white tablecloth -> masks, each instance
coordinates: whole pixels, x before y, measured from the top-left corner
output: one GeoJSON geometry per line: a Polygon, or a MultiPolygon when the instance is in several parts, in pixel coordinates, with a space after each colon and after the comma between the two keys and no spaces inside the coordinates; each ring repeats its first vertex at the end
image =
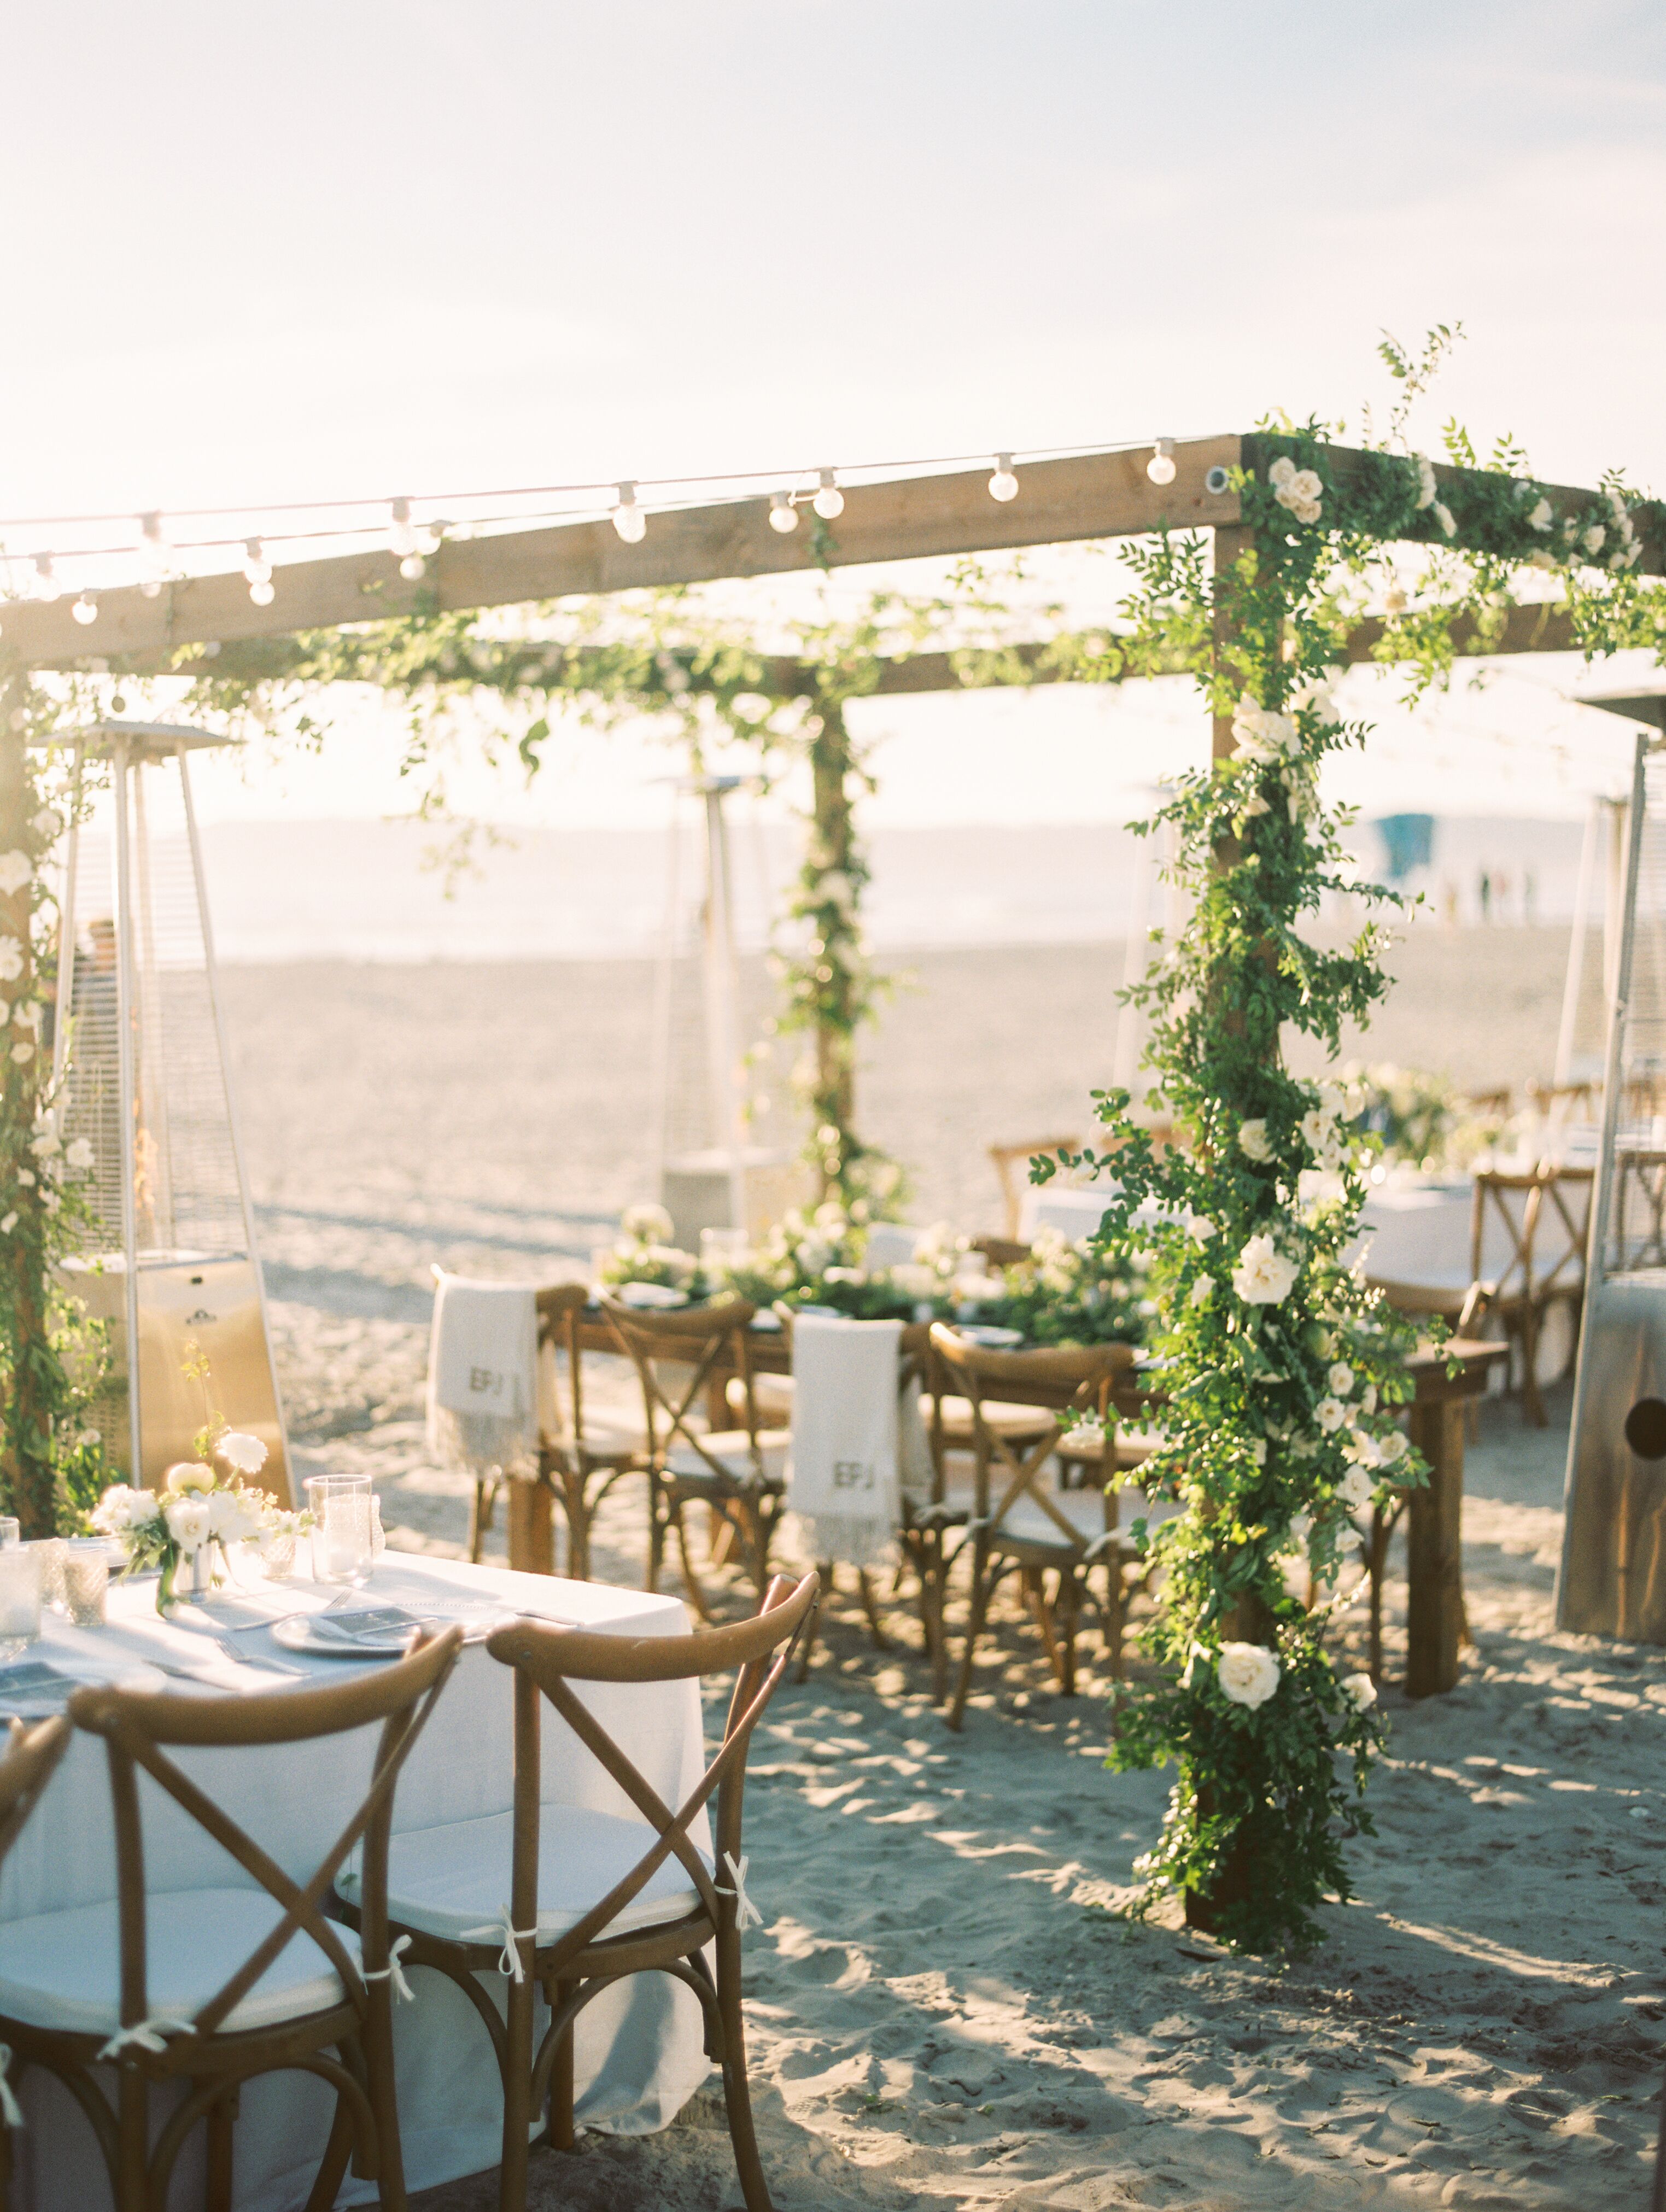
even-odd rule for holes
{"type": "MultiPolygon", "coordinates": [[[[496,2067],[483,2029],[463,1996],[432,1970],[410,1970],[416,2003],[395,2005],[398,2083],[407,2182],[413,2191],[495,2166],[500,2154],[502,2102],[496,2067]]],[[[581,2018],[575,2059],[581,2121],[621,2132],[648,2132],[668,2124],[708,2072],[697,2001],[667,1976],[639,1976],[593,2002],[581,2018]]],[[[374,1734],[273,1748],[172,1754],[296,1879],[309,1875],[365,1792],[374,1734]]],[[[430,1826],[508,1808],[512,1802],[512,1674],[476,1645],[466,1648],[398,1784],[395,1830],[430,1826]]],[[[109,1791],[102,1744],[77,1737],[0,1876],[0,1917],[15,1917],[107,1899],[115,1893],[109,1791]]],[[[37,1655],[121,1666],[149,1656],[196,1664],[215,1687],[296,1686],[217,1659],[186,1623],[216,1626],[322,1605],[336,1594],[301,1579],[280,1588],[255,1582],[246,1597],[180,1612],[176,1626],[155,1613],[155,1582],[112,1588],[110,1629],[78,1632],[52,1615],[37,1655]]],[[[375,1596],[416,1606],[439,1586],[493,1596],[515,1609],[629,1635],[684,1633],[689,1624],[679,1600],[389,1553],[373,1578],[375,1596]]],[[[294,2073],[264,2077],[244,2090],[234,2143],[238,2212],[289,2212],[303,2203],[328,2130],[333,2094],[314,2078],[294,2073]]],[[[87,2124],[57,2083],[37,2069],[23,2077],[26,2129],[17,2141],[20,2212],[86,2212],[108,2203],[108,2185],[87,2124]]],[[[586,1686],[585,1699],[663,1798],[674,1804],[696,1783],[704,1764],[697,1684],[586,1686]]],[[[152,1891],[251,1885],[248,1877],[144,1777],[147,1878],[152,1891]]],[[[629,1813],[625,1798],[546,1706],[542,1779],[544,1801],[629,1813]]],[[[201,2203],[201,2130],[179,2164],[169,2209],[201,2203]]],[[[325,1680],[340,1680],[347,1662],[284,1656],[325,1680]]],[[[348,2178],[339,2203],[374,2203],[375,2185],[348,2178]]],[[[277,1656],[279,1649],[258,1634],[238,1641],[277,1656]]]]}

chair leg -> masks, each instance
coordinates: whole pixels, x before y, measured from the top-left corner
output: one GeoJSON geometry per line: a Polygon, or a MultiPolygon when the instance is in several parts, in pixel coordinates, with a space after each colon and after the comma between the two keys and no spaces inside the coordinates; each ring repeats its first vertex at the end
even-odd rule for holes
{"type": "Polygon", "coordinates": [[[1370,1608],[1369,1642],[1369,1669],[1372,1683],[1380,1688],[1383,1666],[1383,1583],[1390,1533],[1381,1512],[1374,1508],[1367,1553],[1370,1608]]]}
{"type": "Polygon", "coordinates": [[[740,1946],[738,1933],[731,1927],[718,1936],[716,1984],[723,2041],[722,2073],[730,2135],[746,2212],[775,2212],[758,2151],[750,2100],[741,2000],[740,1946]]]}
{"type": "Polygon", "coordinates": [[[387,1982],[371,1986],[368,2013],[361,2039],[366,2087],[375,2127],[379,2203],[382,2212],[406,2212],[407,2201],[398,2110],[392,2041],[392,1995],[387,1982]]]}
{"type": "Polygon", "coordinates": [[[970,1691],[976,1647],[983,1626],[988,1599],[987,1580],[988,1544],[980,1534],[975,1545],[970,1609],[962,1665],[951,1709],[945,1717],[948,1725],[958,1731],[963,1726],[964,1712],[970,1691]]]}
{"type": "Polygon", "coordinates": [[[120,2067],[118,2090],[118,2175],[117,2212],[149,2212],[149,2141],[148,2087],[144,2078],[133,2065],[120,2067]]]}
{"type": "Polygon", "coordinates": [[[338,2094],[334,2118],[321,2162],[303,2212],[331,2212],[346,2172],[353,2145],[352,2115],[344,2098],[338,2094]]]}
{"type": "Polygon", "coordinates": [[[1106,1561],[1106,1600],[1101,1624],[1101,1645],[1108,1670],[1113,1680],[1124,1678],[1123,1643],[1126,1615],[1127,1595],[1122,1560],[1113,1551],[1106,1561]]]}
{"type": "Polygon", "coordinates": [[[1055,1595],[1055,1611],[1062,1631],[1060,1639],[1061,1662],[1061,1689],[1065,1697],[1075,1696],[1075,1641],[1079,1613],[1081,1571],[1074,1565],[1058,1571],[1058,1585],[1055,1595]]]}
{"type": "Polygon", "coordinates": [[[526,2203],[529,2136],[531,2123],[531,2082],[533,2053],[533,2010],[538,1983],[530,1973],[521,1981],[508,1980],[505,2053],[502,2152],[500,2180],[500,2212],[525,2212],[526,2203]]]}
{"type": "Polygon", "coordinates": [[[873,1581],[866,1567],[859,1567],[857,1571],[860,1597],[868,1627],[873,1648],[883,1651],[891,1649],[890,1640],[885,1633],[879,1611],[877,1595],[873,1581]]]}
{"type": "Polygon", "coordinates": [[[587,1582],[590,1577],[590,1553],[591,1511],[585,1494],[586,1479],[581,1472],[575,1476],[569,1473],[563,1476],[562,1497],[568,1535],[566,1565],[567,1578],[587,1582]]]}
{"type": "MultiPolygon", "coordinates": [[[[571,2151],[575,2146],[575,2028],[570,2027],[556,2053],[551,2069],[546,2117],[548,2142],[556,2150],[571,2151]]],[[[579,1983],[558,1980],[554,1989],[554,2007],[557,2011],[579,1992],[579,1983]]]]}
{"type": "Polygon", "coordinates": [[[206,2121],[205,2212],[233,2212],[234,2125],[238,2104],[237,2088],[234,2086],[209,2112],[206,2121]]]}
{"type": "Polygon", "coordinates": [[[650,1593],[657,1593],[663,1566],[666,1528],[668,1516],[663,1480],[651,1470],[648,1478],[648,1540],[645,1588],[650,1593]]]}
{"type": "Polygon", "coordinates": [[[1051,1670],[1061,1690],[1065,1683],[1065,1666],[1054,1625],[1053,1612],[1046,1599],[1043,1570],[1026,1567],[1022,1570],[1021,1579],[1025,1597],[1037,1622],[1051,1670]]]}
{"type": "Polygon", "coordinates": [[[700,1620],[706,1626],[711,1626],[712,1616],[703,1588],[694,1568],[684,1506],[680,1499],[674,1499],[671,1509],[672,1522],[678,1540],[683,1577],[688,1595],[700,1620]]]}
{"type": "Polygon", "coordinates": [[[468,1539],[468,1553],[471,1563],[479,1564],[484,1540],[493,1524],[498,1486],[496,1481],[482,1479],[475,1481],[471,1512],[468,1539]]]}

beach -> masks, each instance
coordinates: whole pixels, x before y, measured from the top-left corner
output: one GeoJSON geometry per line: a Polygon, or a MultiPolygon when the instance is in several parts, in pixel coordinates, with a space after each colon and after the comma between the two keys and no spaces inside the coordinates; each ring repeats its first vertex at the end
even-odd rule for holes
{"type": "MultiPolygon", "coordinates": [[[[1133,1860],[1156,1838],[1168,1778],[1107,1771],[1109,1706],[1091,1635],[1081,1695],[1057,1698],[1028,1630],[1004,1614],[958,1738],[933,1712],[905,1595],[888,1604],[889,1650],[873,1652],[848,1587],[834,1598],[826,1649],[806,1682],[782,1692],[755,1747],[749,1805],[750,1887],[766,1923],[747,1938],[751,2062],[763,2154],[780,2212],[944,2205],[1097,2212],[1112,2205],[1629,2208],[1645,2191],[1666,1998],[1657,1929],[1666,1654],[1556,1634],[1551,1612],[1569,1393],[1560,1389],[1548,1431],[1528,1430],[1515,1404],[1488,1404],[1469,1456],[1464,1534],[1471,1650],[1454,1693],[1414,1704],[1398,1688],[1406,1599],[1398,1547],[1389,1591],[1389,1749],[1370,1799],[1379,1832],[1349,1849],[1358,1898],[1322,1909],[1318,1948],[1290,1964],[1232,1959],[1164,1913],[1134,1918],[1133,1860]]],[[[372,1471],[395,1545],[461,1549],[467,1486],[427,1465],[420,1426],[431,1261],[517,1279],[582,1274],[618,1206],[646,1193],[651,974],[648,963],[525,963],[406,967],[324,963],[226,969],[227,1009],[297,1464],[372,1471]]],[[[1122,950],[1110,945],[922,953],[886,1013],[863,1073],[866,1126],[915,1170],[918,1218],[999,1226],[989,1140],[1085,1131],[1085,1094],[1104,1080],[1122,950]]],[[[1395,957],[1401,981],[1360,1050],[1482,1085],[1547,1074],[1561,996],[1565,930],[1419,931],[1395,957]]],[[[694,2212],[739,2201],[714,2083],[660,2136],[584,2138],[575,2156],[534,2155],[535,2206],[694,2212]]],[[[623,1485],[603,1516],[595,1571],[634,1583],[642,1560],[641,1489],[623,1485]]],[[[424,2212],[473,2212],[496,2201],[493,2178],[429,2192],[424,2212]]],[[[1363,1664],[1363,1608],[1344,1622],[1350,1660],[1363,1664]]],[[[629,1402],[618,1373],[598,1379],[602,1397],[629,1402]]]]}

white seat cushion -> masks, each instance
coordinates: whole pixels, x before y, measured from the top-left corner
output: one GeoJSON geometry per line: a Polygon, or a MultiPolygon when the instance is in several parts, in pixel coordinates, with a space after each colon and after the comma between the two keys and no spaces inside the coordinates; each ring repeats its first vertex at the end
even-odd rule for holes
{"type": "MultiPolygon", "coordinates": [[[[82,2033],[112,2034],[120,2026],[119,1916],[114,1901],[8,1922],[0,1927],[0,2014],[39,2027],[82,2033]]],[[[188,2020],[228,1981],[283,1917],[283,1909],[266,1891],[240,1889],[200,1889],[149,1896],[146,1904],[148,1994],[150,2014],[188,2020]]],[[[263,2028],[336,2006],[344,1996],[340,1978],[324,1951],[305,1932],[298,1932],[221,2026],[227,2033],[263,2028]]],[[[337,1931],[350,1957],[358,1958],[357,1936],[344,1928],[337,1931]]]]}
{"type": "MultiPolygon", "coordinates": [[[[1049,1409],[1014,1402],[985,1399],[982,1408],[986,1427],[1009,1440],[1024,1437],[1037,1441],[1058,1425],[1055,1414],[1049,1409]]],[[[970,1401],[963,1395],[945,1394],[941,1402],[942,1429],[945,1438],[972,1437],[974,1431],[970,1401]]],[[[929,1400],[921,1406],[928,1425],[932,1416],[929,1400]]]]}
{"type": "MultiPolygon", "coordinates": [[[[755,1464],[745,1430],[708,1433],[702,1440],[705,1449],[736,1482],[749,1485],[756,1479],[755,1464]]],[[[764,1481],[773,1486],[784,1486],[787,1459],[790,1445],[790,1432],[781,1430],[759,1430],[757,1438],[764,1481]]],[[[690,1445],[679,1442],[667,1453],[667,1470],[680,1480],[712,1482],[715,1480],[709,1461],[690,1445]]]]}
{"type": "MultiPolygon", "coordinates": [[[[1069,1549],[1069,1540],[1030,1492],[1022,1493],[991,1533],[996,1541],[1005,1536],[1025,1542],[1053,1545],[1069,1549]]],[[[1048,1493],[1050,1501],[1087,1545],[1106,1533],[1106,1502],[1098,1489],[1048,1493]]],[[[992,1498],[992,1508],[1000,1504],[999,1494],[992,1498]]]]}
{"type": "MultiPolygon", "coordinates": [[[[471,1820],[393,1835],[390,1852],[389,1911],[392,1920],[424,1933],[457,1942],[468,1931],[496,1923],[509,1898],[514,1814],[507,1811],[471,1820]]],[[[540,1812],[538,1940],[550,1942],[572,1927],[654,1845],[657,1832],[645,1821],[587,1809],[544,1804],[540,1812]]],[[[678,1918],[698,1906],[699,1897],[681,1863],[670,1855],[605,1932],[612,1935],[678,1918]]],[[[345,1870],[336,1885],[345,1900],[357,1902],[358,1875],[345,1870]]]]}
{"type": "MultiPolygon", "coordinates": [[[[625,1424],[587,1420],[581,1443],[586,1452],[597,1456],[635,1456],[646,1452],[646,1437],[640,1427],[634,1428],[625,1424]]],[[[542,1440],[548,1449],[563,1453],[571,1453],[575,1440],[569,1431],[546,1432],[542,1440]]]]}
{"type": "MultiPolygon", "coordinates": [[[[794,1381],[793,1376],[765,1372],[753,1375],[753,1401],[760,1419],[784,1425],[790,1424],[793,1404],[794,1381]]],[[[725,1389],[729,1411],[744,1422],[746,1411],[745,1384],[740,1376],[731,1376],[725,1389]]]]}

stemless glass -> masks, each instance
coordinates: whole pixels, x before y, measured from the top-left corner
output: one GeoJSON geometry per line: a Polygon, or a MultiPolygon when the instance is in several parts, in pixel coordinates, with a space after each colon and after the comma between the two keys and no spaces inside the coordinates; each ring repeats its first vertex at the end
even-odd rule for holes
{"type": "Polygon", "coordinates": [[[68,1553],[67,1540],[62,1538],[51,1537],[44,1539],[26,1540],[20,1547],[38,1559],[42,1600],[48,1606],[62,1609],[65,1604],[65,1567],[68,1553]]]}
{"type": "Polygon", "coordinates": [[[0,1549],[18,1546],[21,1542],[21,1522],[15,1516],[0,1516],[0,1549]]]}
{"type": "Polygon", "coordinates": [[[73,1539],[69,1541],[65,1567],[65,1595],[68,1614],[72,1624],[82,1628],[103,1626],[106,1621],[110,1559],[109,1547],[102,1539],[73,1539]]]}
{"type": "Polygon", "coordinates": [[[0,1658],[15,1658],[40,1636],[42,1618],[42,1558],[40,1547],[31,1544],[0,1548],[0,1658]]]}
{"type": "Polygon", "coordinates": [[[368,1580],[374,1565],[373,1487],[369,1475],[324,1475],[307,1478],[307,1504],[314,1517],[311,1538],[313,1577],[318,1582],[361,1586],[368,1580]]]}

